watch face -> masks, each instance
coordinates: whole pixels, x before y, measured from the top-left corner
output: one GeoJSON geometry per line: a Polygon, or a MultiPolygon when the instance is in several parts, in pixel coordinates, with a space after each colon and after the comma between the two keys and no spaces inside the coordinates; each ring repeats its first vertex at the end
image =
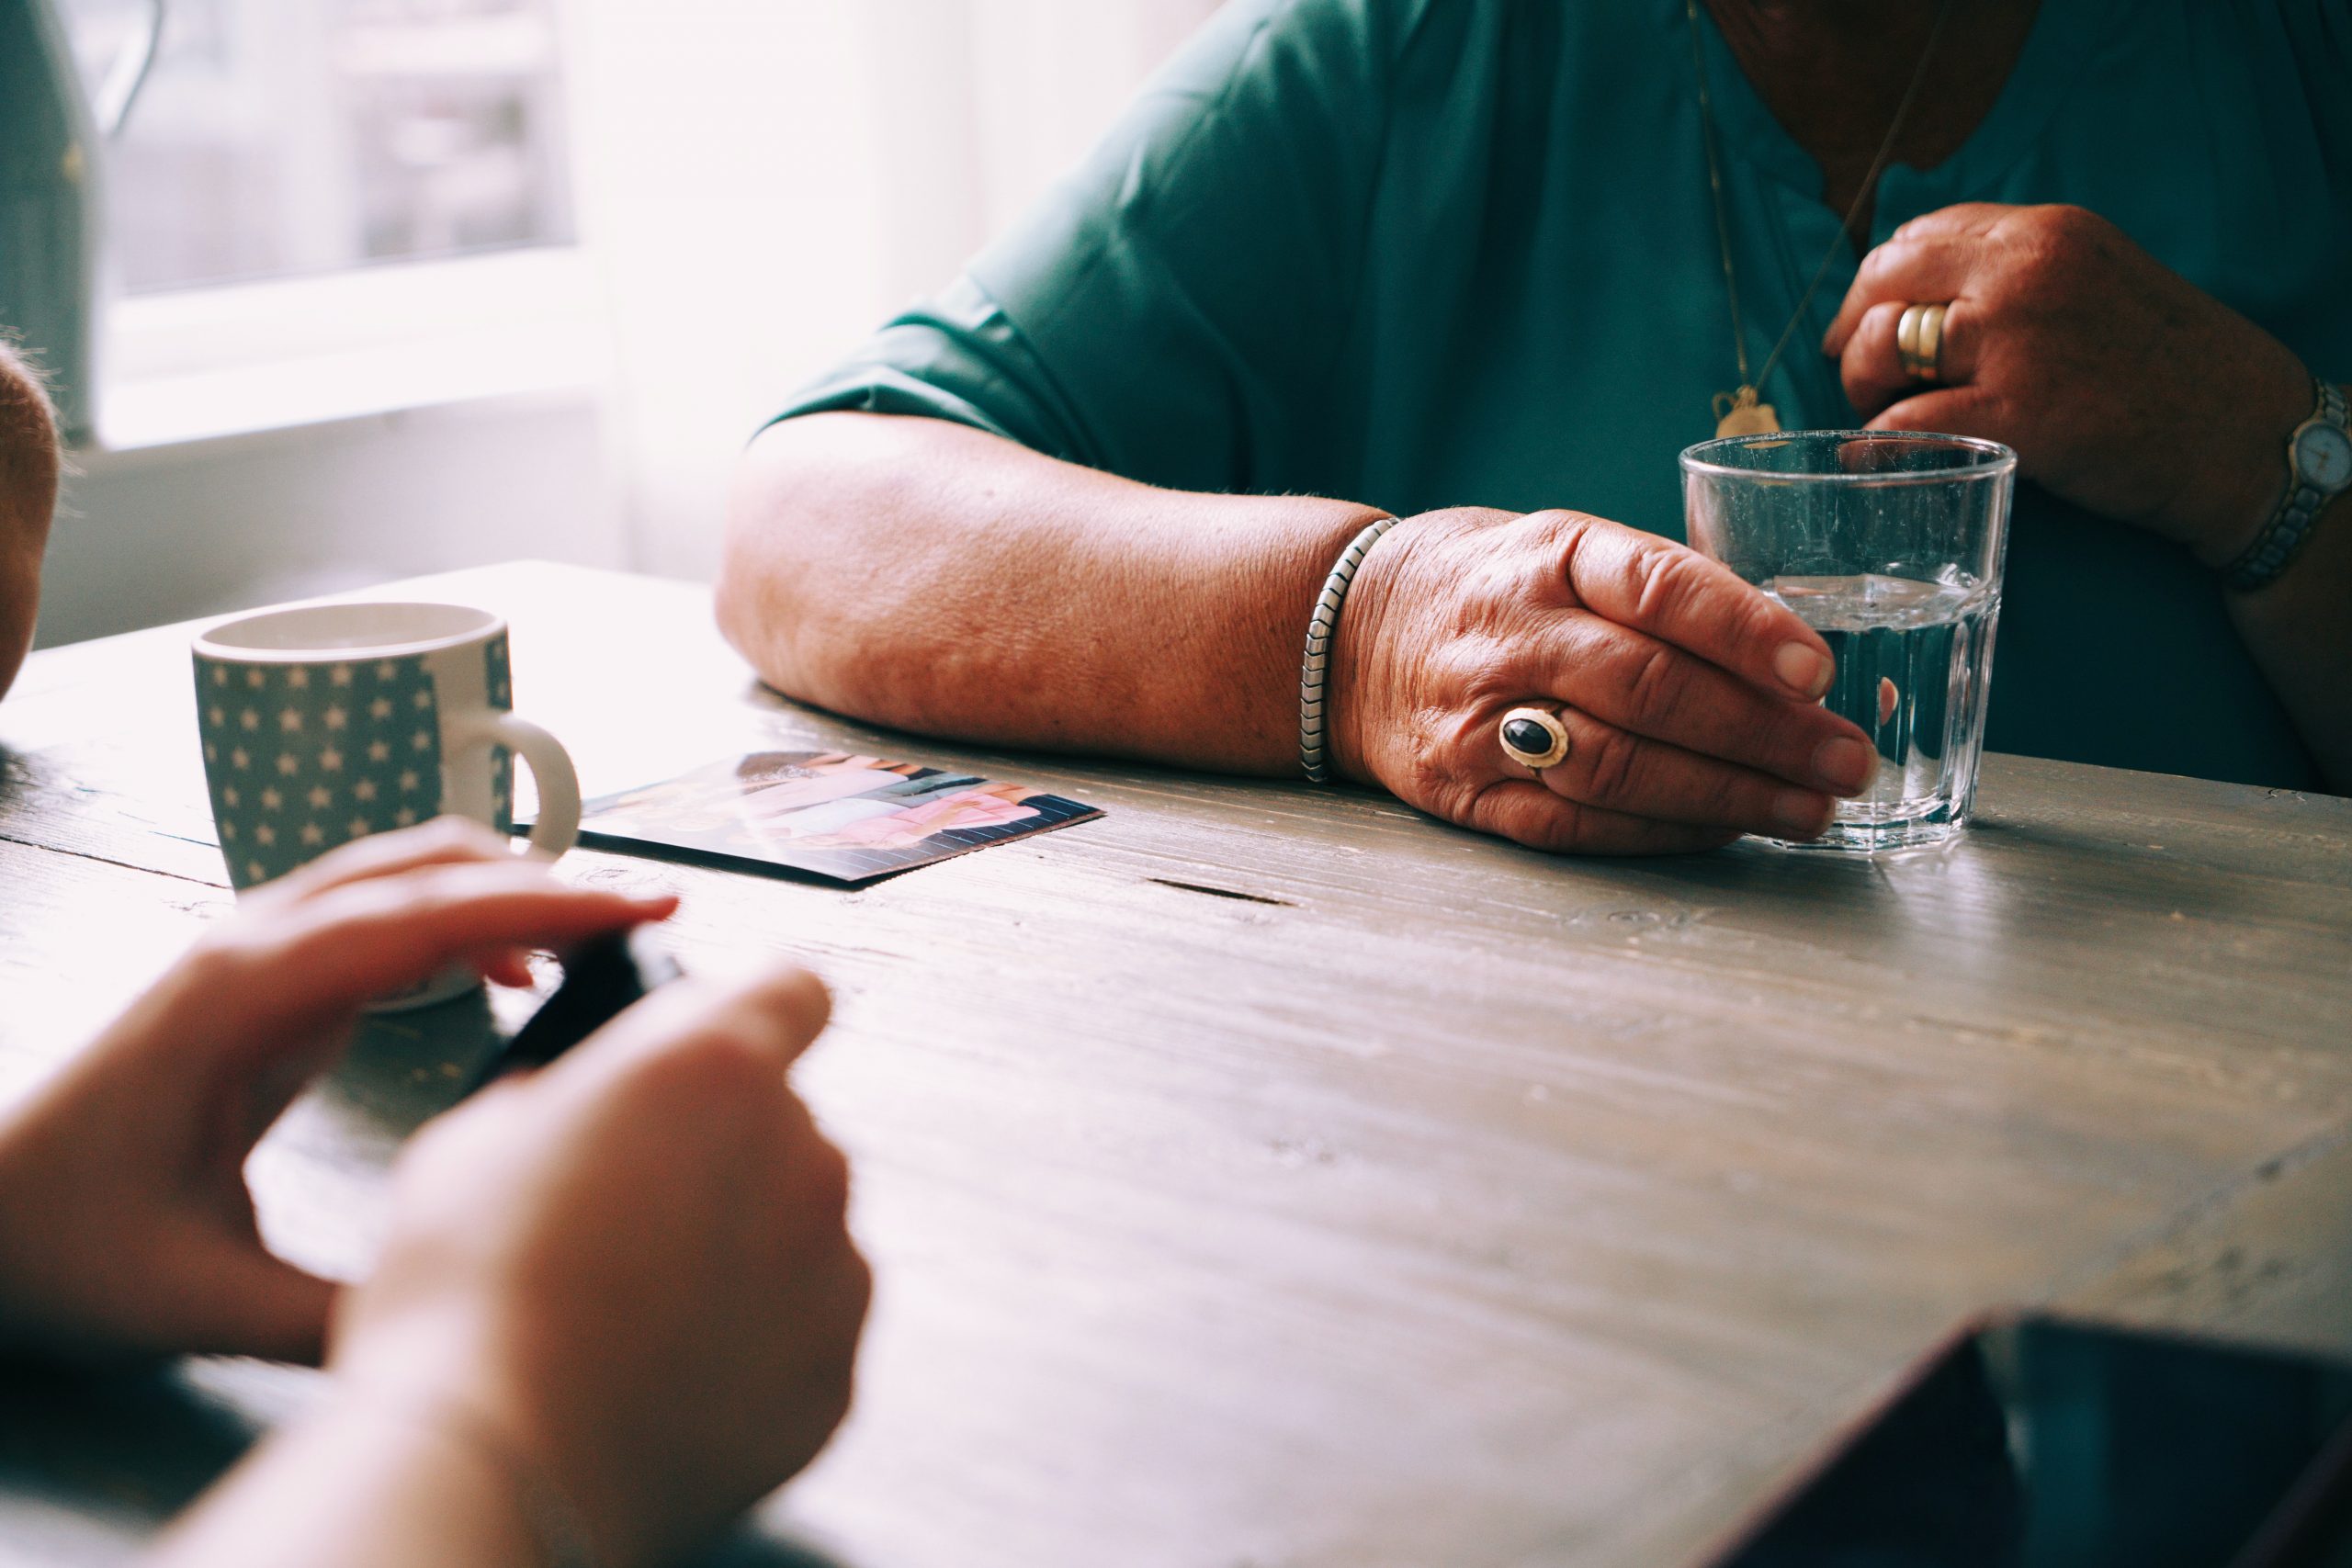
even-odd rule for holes
{"type": "Polygon", "coordinates": [[[2352,484],[2352,436],[2337,426],[2322,423],[2307,427],[2295,443],[2295,465],[2301,480],[2331,493],[2352,484]]]}

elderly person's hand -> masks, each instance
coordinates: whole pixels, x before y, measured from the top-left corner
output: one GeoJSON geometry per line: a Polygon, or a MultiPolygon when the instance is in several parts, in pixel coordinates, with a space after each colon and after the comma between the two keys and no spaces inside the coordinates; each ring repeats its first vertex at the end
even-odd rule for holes
{"type": "Polygon", "coordinates": [[[1873,428],[1932,430],[1999,440],[2018,449],[2024,475],[2089,511],[2141,525],[2190,547],[2209,565],[2223,565],[2249,542],[2280,493],[2284,437],[2312,410],[2312,377],[2290,350],[2261,328],[2157,263],[2114,224],[2078,207],[1975,204],[1947,208],[1908,221],[1866,257],[1823,346],[1840,365],[1848,394],[1873,428]],[[1922,385],[1902,368],[1895,340],[1906,305],[1946,303],[1938,385],[1922,385]]]}
{"type": "Polygon", "coordinates": [[[47,397],[31,371],[0,335],[0,694],[6,694],[30,644],[38,601],[41,563],[56,500],[60,466],[57,430],[47,397]]]}
{"type": "Polygon", "coordinates": [[[1367,557],[1345,604],[1334,666],[1333,749],[1340,770],[1445,819],[1551,852],[1657,852],[1713,848],[1747,832],[1810,839],[1827,827],[1836,796],[1858,794],[1872,774],[1877,754],[1860,729],[1816,705],[1833,673],[1826,644],[1794,615],[1717,564],[1668,540],[1578,513],[1459,511],[1423,514],[1394,527],[1367,557]],[[1502,715],[1521,705],[1558,711],[1571,741],[1566,760],[1536,774],[1503,754],[1498,737],[1502,715]]]}

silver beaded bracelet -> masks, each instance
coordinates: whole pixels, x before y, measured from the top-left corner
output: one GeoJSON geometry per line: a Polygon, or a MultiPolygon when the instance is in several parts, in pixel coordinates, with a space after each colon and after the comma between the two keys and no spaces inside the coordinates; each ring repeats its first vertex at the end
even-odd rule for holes
{"type": "Polygon", "coordinates": [[[1326,728],[1326,682],[1329,656],[1344,597],[1362,562],[1374,544],[1401,520],[1387,515],[1364,527],[1346,548],[1329,573],[1310,619],[1301,671],[1299,743],[1301,766],[1309,781],[1322,783],[1329,781],[1326,728]]]}

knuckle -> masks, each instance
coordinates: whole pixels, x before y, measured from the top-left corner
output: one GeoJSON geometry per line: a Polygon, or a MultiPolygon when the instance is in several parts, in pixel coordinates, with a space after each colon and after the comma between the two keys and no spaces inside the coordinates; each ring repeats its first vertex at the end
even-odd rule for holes
{"type": "Polygon", "coordinates": [[[250,985],[266,984],[300,925],[286,919],[262,919],[250,916],[230,919],[209,931],[187,950],[178,967],[186,981],[197,989],[243,995],[250,985]]]}
{"type": "Polygon", "coordinates": [[[1857,285],[1861,286],[1876,286],[1883,283],[1889,274],[1898,271],[1916,258],[1917,245],[1898,229],[1889,239],[1871,249],[1863,258],[1857,270],[1857,285]]]}
{"type": "Polygon", "coordinates": [[[1532,514],[1524,521],[1545,531],[1548,558],[1546,573],[1547,584],[1555,594],[1566,590],[1573,597],[1573,586],[1586,571],[1592,570],[1597,543],[1605,536],[1601,521],[1580,513],[1554,511],[1532,514]]]}
{"type": "Polygon", "coordinates": [[[854,1398],[857,1341],[873,1303],[875,1283],[872,1267],[844,1235],[837,1256],[827,1267],[829,1308],[821,1326],[830,1332],[831,1343],[821,1369],[836,1417],[846,1411],[854,1398]]]}
{"type": "Polygon", "coordinates": [[[2105,220],[2080,207],[2052,205],[2029,209],[2020,214],[2012,286],[2030,295],[2057,288],[2072,278],[2088,259],[2104,250],[2112,229],[2105,220]]]}
{"type": "Polygon", "coordinates": [[[1587,808],[1576,802],[1563,800],[1531,825],[1526,835],[1514,835],[1525,846],[1551,853],[1567,853],[1577,852],[1591,840],[1592,816],[1587,808]]]}
{"type": "Polygon", "coordinates": [[[1491,776],[1494,769],[1481,765],[1480,759],[1493,747],[1490,726],[1481,723],[1474,712],[1455,710],[1444,715],[1424,712],[1400,715],[1391,741],[1395,774],[1387,781],[1400,798],[1449,821],[1464,822],[1474,803],[1480,775],[1491,776]]]}
{"type": "Polygon", "coordinates": [[[1634,601],[1637,612],[1645,625],[1655,625],[1673,615],[1686,600],[1695,595],[1702,584],[1697,564],[1700,558],[1684,548],[1664,541],[1657,541],[1634,553],[1633,570],[1636,574],[1634,601]]]}
{"type": "Polygon", "coordinates": [[[1597,527],[1603,525],[1603,520],[1588,513],[1573,510],[1555,508],[1527,513],[1521,520],[1521,525],[1541,530],[1549,535],[1555,543],[1564,547],[1574,548],[1578,541],[1597,527]]]}
{"type": "Polygon", "coordinates": [[[1689,679],[1682,658],[1672,647],[1661,642],[1651,642],[1635,654],[1626,680],[1624,697],[1628,711],[1637,723],[1654,723],[1668,717],[1679,708],[1688,692],[1689,679]]]}
{"type": "Polygon", "coordinates": [[[855,1246],[849,1247],[845,1266],[851,1286],[855,1317],[863,1319],[871,1304],[874,1292],[874,1273],[870,1264],[855,1246]]]}
{"type": "Polygon", "coordinates": [[[1697,814],[1705,823],[1730,825],[1752,819],[1758,815],[1753,808],[1752,789],[1745,781],[1720,770],[1710,770],[1708,777],[1698,791],[1696,800],[1697,814]]]}
{"type": "Polygon", "coordinates": [[[1762,653],[1776,650],[1783,642],[1801,639],[1810,634],[1801,618],[1752,584],[1738,581],[1725,606],[1727,621],[1741,649],[1762,653]]]}
{"type": "Polygon", "coordinates": [[[1902,314],[1907,307],[1903,301],[1884,300],[1871,306],[1864,315],[1860,331],[1856,333],[1856,341],[1870,340],[1873,347],[1892,345],[1895,341],[1902,314]],[[1884,344],[1878,344],[1876,340],[1883,337],[1884,344]]]}
{"type": "Polygon", "coordinates": [[[1594,736],[1586,753],[1585,781],[1587,795],[1597,804],[1622,807],[1636,799],[1642,792],[1645,746],[1636,738],[1622,730],[1604,727],[1594,736]]]}
{"type": "Polygon", "coordinates": [[[1522,652],[1510,641],[1498,637],[1479,636],[1459,638],[1447,649],[1440,660],[1447,687],[1473,705],[1493,697],[1523,695],[1522,652]]]}
{"type": "Polygon", "coordinates": [[[820,1213],[835,1222],[847,1213],[853,1172],[846,1154],[812,1126],[808,1134],[805,1167],[800,1178],[804,1201],[811,1213],[820,1213]]]}
{"type": "Polygon", "coordinates": [[[2028,209],[2031,221],[2046,241],[2059,246],[2076,247],[2095,243],[2101,240],[2109,226],[2105,220],[2085,207],[2070,204],[2048,204],[2028,209]]]}
{"type": "Polygon", "coordinates": [[[1509,788],[1503,781],[1496,781],[1476,791],[1464,801],[1462,812],[1452,819],[1458,825],[1522,843],[1531,841],[1525,836],[1528,814],[1524,801],[1532,797],[1525,792],[1509,788]]]}

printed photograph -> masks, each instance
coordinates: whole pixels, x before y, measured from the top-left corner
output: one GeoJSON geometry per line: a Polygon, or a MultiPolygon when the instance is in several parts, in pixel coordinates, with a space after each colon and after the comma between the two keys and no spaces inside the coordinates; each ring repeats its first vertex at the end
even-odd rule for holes
{"type": "Polygon", "coordinates": [[[667,781],[590,801],[584,810],[581,840],[605,847],[654,847],[692,856],[784,867],[854,884],[1101,816],[1095,807],[1021,785],[910,762],[846,752],[760,751],[723,761],[667,781]]]}

